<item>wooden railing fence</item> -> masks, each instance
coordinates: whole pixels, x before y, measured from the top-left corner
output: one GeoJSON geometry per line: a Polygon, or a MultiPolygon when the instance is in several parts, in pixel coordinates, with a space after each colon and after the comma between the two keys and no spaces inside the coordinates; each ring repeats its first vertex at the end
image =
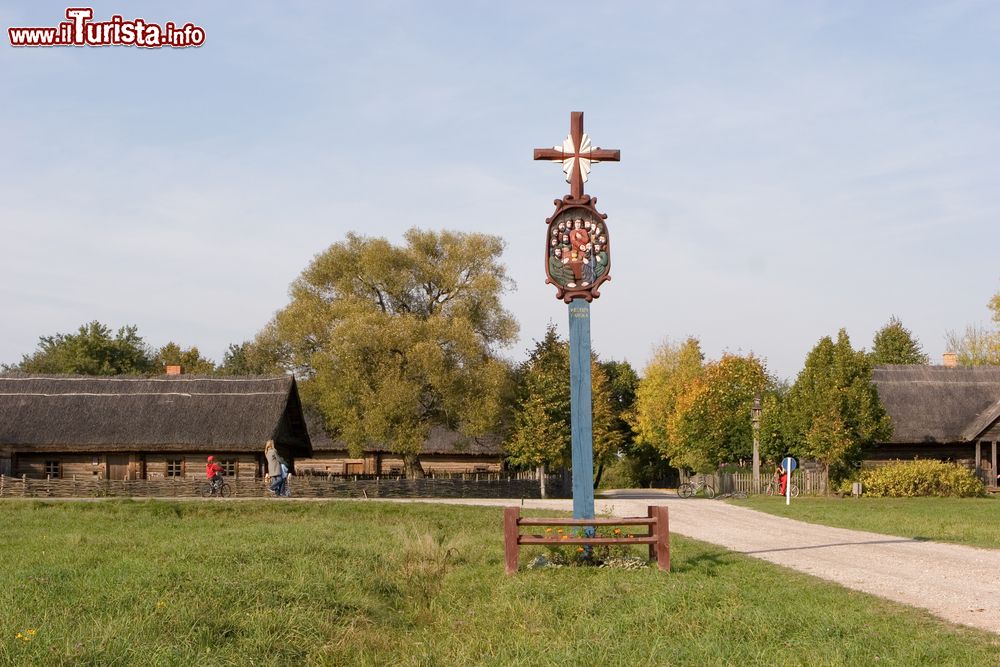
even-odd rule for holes
{"type": "Polygon", "coordinates": [[[517,573],[520,545],[557,545],[561,544],[598,545],[617,545],[646,544],[649,548],[649,558],[656,561],[660,571],[670,571],[669,530],[668,508],[664,506],[648,506],[648,517],[577,519],[555,518],[525,518],[520,516],[520,507],[504,507],[505,572],[509,575],[517,573]],[[567,537],[548,537],[544,535],[519,533],[522,526],[572,526],[580,528],[603,526],[635,526],[648,526],[648,534],[625,535],[620,537],[590,537],[583,535],[574,535],[567,537]]]}
{"type": "MultiPolygon", "coordinates": [[[[759,490],[754,488],[752,471],[722,472],[709,474],[691,473],[682,470],[680,474],[681,483],[704,480],[716,490],[716,494],[741,492],[747,494],[764,493],[772,475],[772,470],[761,471],[759,490]]],[[[792,482],[798,486],[800,494],[809,495],[821,495],[827,493],[829,486],[828,477],[825,471],[820,469],[800,469],[792,472],[792,482]]]]}
{"type": "MultiPolygon", "coordinates": [[[[480,479],[455,477],[408,480],[397,478],[350,479],[308,475],[290,477],[290,486],[293,498],[350,497],[354,498],[431,497],[466,498],[539,498],[539,485],[538,480],[496,477],[488,478],[483,473],[480,479]]],[[[0,476],[0,497],[36,497],[40,498],[103,497],[199,497],[207,482],[203,479],[112,480],[92,478],[37,478],[0,476]]],[[[269,497],[267,486],[262,479],[230,478],[226,478],[234,497],[269,497]]],[[[558,486],[558,478],[550,478],[549,485],[558,486]]]]}

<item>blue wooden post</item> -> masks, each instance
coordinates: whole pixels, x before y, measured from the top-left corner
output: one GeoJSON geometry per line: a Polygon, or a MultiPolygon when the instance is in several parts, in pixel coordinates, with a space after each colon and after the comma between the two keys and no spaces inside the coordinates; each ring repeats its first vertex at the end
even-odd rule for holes
{"type": "Polygon", "coordinates": [[[569,335],[570,357],[572,459],[573,501],[573,516],[577,519],[594,519],[592,416],[591,355],[590,324],[590,303],[582,299],[575,299],[569,305],[569,335]]]}

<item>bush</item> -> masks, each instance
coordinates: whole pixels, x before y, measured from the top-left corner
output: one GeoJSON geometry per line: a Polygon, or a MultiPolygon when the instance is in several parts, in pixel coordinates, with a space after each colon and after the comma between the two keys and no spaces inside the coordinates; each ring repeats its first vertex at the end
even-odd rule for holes
{"type": "Polygon", "coordinates": [[[914,497],[918,496],[959,497],[972,497],[984,495],[985,491],[983,484],[975,475],[973,471],[959,464],[928,460],[917,460],[913,461],[896,461],[883,466],[863,470],[860,477],[864,495],[876,497],[914,497]]]}

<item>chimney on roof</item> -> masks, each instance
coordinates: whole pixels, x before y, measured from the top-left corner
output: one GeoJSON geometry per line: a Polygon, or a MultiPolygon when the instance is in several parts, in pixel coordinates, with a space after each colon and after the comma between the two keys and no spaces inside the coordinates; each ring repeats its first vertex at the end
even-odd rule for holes
{"type": "Polygon", "coordinates": [[[168,376],[177,376],[182,374],[182,365],[166,365],[165,369],[168,376]]]}
{"type": "Polygon", "coordinates": [[[958,366],[958,355],[953,352],[944,352],[942,359],[943,366],[950,368],[954,368],[958,366]]]}

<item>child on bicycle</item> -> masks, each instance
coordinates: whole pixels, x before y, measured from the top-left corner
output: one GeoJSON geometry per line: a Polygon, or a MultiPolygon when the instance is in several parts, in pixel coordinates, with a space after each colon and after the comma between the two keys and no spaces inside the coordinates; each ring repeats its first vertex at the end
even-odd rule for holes
{"type": "Polygon", "coordinates": [[[210,455],[207,457],[206,472],[206,476],[213,489],[217,489],[221,486],[222,482],[223,467],[214,461],[214,456],[210,455]]]}

